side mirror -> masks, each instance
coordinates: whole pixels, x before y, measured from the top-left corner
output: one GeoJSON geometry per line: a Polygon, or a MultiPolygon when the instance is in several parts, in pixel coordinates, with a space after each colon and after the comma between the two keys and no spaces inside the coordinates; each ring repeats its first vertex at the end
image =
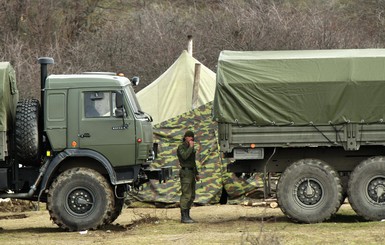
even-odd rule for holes
{"type": "Polygon", "coordinates": [[[123,95],[121,91],[117,91],[116,94],[115,100],[116,108],[114,112],[115,116],[115,117],[119,118],[123,118],[125,114],[125,112],[123,104],[123,95]]]}
{"type": "Polygon", "coordinates": [[[137,86],[139,84],[140,78],[136,76],[134,76],[131,80],[131,81],[133,85],[133,86],[137,86]]]}
{"type": "Polygon", "coordinates": [[[123,108],[123,93],[121,91],[117,91],[116,93],[115,102],[117,108],[123,108]]]}
{"type": "Polygon", "coordinates": [[[124,118],[125,112],[123,107],[119,108],[116,108],[114,112],[116,118],[124,118]]]}

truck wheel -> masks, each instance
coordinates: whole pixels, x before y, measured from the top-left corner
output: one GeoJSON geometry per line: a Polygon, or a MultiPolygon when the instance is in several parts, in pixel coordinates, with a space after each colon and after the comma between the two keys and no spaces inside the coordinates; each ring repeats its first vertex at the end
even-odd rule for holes
{"type": "Polygon", "coordinates": [[[360,163],[353,171],[350,178],[348,192],[349,201],[353,209],[359,215],[368,220],[380,220],[385,219],[385,157],[380,156],[371,158],[370,158],[360,163]]]}
{"type": "Polygon", "coordinates": [[[52,221],[65,230],[74,231],[96,229],[106,223],[110,218],[112,210],[114,206],[114,194],[107,180],[99,173],[94,170],[85,168],[73,168],[64,172],[57,177],[49,189],[48,196],[47,205],[52,221]]]}
{"type": "Polygon", "coordinates": [[[295,222],[312,223],[321,222],[328,219],[335,214],[340,206],[342,197],[342,188],[340,180],[337,173],[328,165],[323,161],[315,159],[303,159],[294,163],[285,170],[279,180],[277,188],[277,196],[279,205],[283,213],[295,222]]]}
{"type": "Polygon", "coordinates": [[[122,211],[124,204],[124,199],[120,199],[115,197],[115,204],[111,212],[111,216],[110,217],[106,222],[105,224],[110,224],[116,220],[118,218],[122,211]]]}
{"type": "Polygon", "coordinates": [[[118,218],[122,211],[124,204],[124,200],[123,195],[124,197],[124,192],[123,188],[120,187],[122,186],[118,186],[115,194],[118,195],[114,197],[115,201],[114,205],[111,211],[110,212],[111,214],[108,220],[107,219],[105,224],[109,224],[113,222],[118,218]]]}
{"type": "Polygon", "coordinates": [[[40,163],[40,159],[41,155],[40,150],[39,118],[39,114],[40,108],[39,101],[35,99],[28,99],[18,102],[16,109],[15,132],[15,137],[16,157],[20,164],[27,165],[36,165],[40,163]]]}

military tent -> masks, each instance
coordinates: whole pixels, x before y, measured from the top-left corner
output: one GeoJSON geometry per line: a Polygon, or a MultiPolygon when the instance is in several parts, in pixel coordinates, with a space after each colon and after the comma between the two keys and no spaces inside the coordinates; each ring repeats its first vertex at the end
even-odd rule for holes
{"type": "MultiPolygon", "coordinates": [[[[183,51],[177,60],[163,74],[149,85],[141,90],[137,94],[138,100],[141,106],[141,109],[152,116],[155,124],[165,121],[192,109],[192,95],[194,79],[195,64],[201,64],[186,51],[183,51]]],[[[203,65],[201,65],[200,71],[199,88],[197,94],[198,99],[197,103],[197,107],[213,100],[215,91],[215,73],[203,65]]]]}
{"type": "Polygon", "coordinates": [[[137,198],[142,201],[151,202],[174,203],[179,202],[180,190],[178,160],[176,154],[176,150],[182,139],[183,135],[186,130],[193,130],[195,133],[196,149],[196,159],[201,178],[196,187],[196,197],[194,203],[199,204],[214,204],[219,202],[224,189],[229,199],[235,199],[244,196],[245,194],[254,192],[261,184],[260,180],[257,175],[251,177],[247,179],[239,178],[226,170],[228,162],[220,156],[217,140],[217,124],[211,120],[212,101],[195,109],[187,112],[168,120],[154,126],[154,133],[155,141],[159,143],[159,155],[152,167],[156,168],[164,166],[172,166],[173,170],[173,178],[165,183],[160,183],[154,179],[144,185],[143,190],[138,193],[137,198]]]}
{"type": "Polygon", "coordinates": [[[196,159],[201,178],[197,185],[196,197],[194,203],[203,205],[218,203],[222,197],[226,196],[230,199],[235,199],[260,189],[261,181],[256,175],[246,179],[237,177],[232,173],[227,172],[227,160],[222,158],[219,149],[217,138],[217,123],[212,120],[212,103],[214,95],[215,82],[215,73],[202,65],[201,81],[199,107],[192,109],[192,86],[194,78],[194,67],[197,60],[184,51],[175,63],[162,75],[151,84],[137,94],[142,110],[154,117],[154,138],[159,146],[159,154],[152,167],[156,168],[164,166],[171,166],[173,170],[173,178],[165,183],[153,180],[145,184],[140,192],[134,197],[144,202],[175,203],[179,202],[180,191],[179,174],[179,166],[176,151],[186,130],[193,130],[195,134],[196,148],[197,152],[196,159]],[[167,108],[171,108],[172,112],[167,112],[167,108]],[[221,195],[224,189],[226,195],[221,195]]]}

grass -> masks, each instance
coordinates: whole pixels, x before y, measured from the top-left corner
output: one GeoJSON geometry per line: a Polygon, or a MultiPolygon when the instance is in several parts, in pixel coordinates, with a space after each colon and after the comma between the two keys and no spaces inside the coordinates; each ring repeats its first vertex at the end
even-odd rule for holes
{"type": "MultiPolygon", "coordinates": [[[[382,244],[385,222],[369,222],[365,221],[354,213],[350,206],[345,204],[333,218],[329,221],[317,224],[299,224],[293,223],[285,217],[279,209],[249,207],[233,205],[194,207],[191,211],[192,217],[200,223],[192,224],[180,224],[179,208],[162,209],[154,208],[134,208],[124,209],[122,214],[115,223],[96,231],[88,231],[87,234],[82,235],[77,232],[64,232],[52,224],[46,211],[25,212],[26,218],[20,219],[6,219],[0,220],[0,244],[7,244],[133,244],[269,244],[273,245],[280,244],[382,244]]],[[[1,212],[0,216],[6,214],[1,212]]]]}
{"type": "MultiPolygon", "coordinates": [[[[188,233],[187,237],[199,244],[205,244],[204,241],[212,243],[225,244],[326,244],[377,244],[381,242],[383,238],[383,231],[385,227],[385,222],[368,222],[356,215],[349,205],[344,205],[335,217],[326,222],[315,224],[302,224],[292,223],[277,210],[267,210],[267,213],[237,217],[228,219],[225,218],[216,220],[212,219],[203,223],[188,226],[182,225],[177,221],[170,219],[166,221],[162,221],[156,226],[156,230],[159,234],[166,235],[181,235],[188,233]],[[201,234],[196,236],[190,234],[201,234]],[[264,222],[260,221],[264,218],[264,222]],[[206,236],[210,235],[210,239],[206,236]]],[[[142,226],[136,231],[144,236],[150,229],[154,229],[154,226],[142,226]]]]}

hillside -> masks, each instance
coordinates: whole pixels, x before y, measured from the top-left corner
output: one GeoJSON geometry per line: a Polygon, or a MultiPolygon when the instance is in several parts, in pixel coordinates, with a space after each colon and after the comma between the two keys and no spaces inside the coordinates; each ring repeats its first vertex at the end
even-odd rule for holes
{"type": "Polygon", "coordinates": [[[39,89],[39,67],[35,59],[40,56],[50,56],[55,58],[56,64],[50,70],[54,73],[73,73],[85,71],[117,71],[125,73],[128,78],[137,75],[141,77],[141,88],[149,84],[169,67],[186,47],[187,35],[194,35],[194,56],[214,71],[219,52],[224,49],[235,50],[327,49],[336,48],[372,48],[385,46],[385,18],[383,12],[385,1],[345,0],[324,1],[308,0],[119,0],[82,0],[76,1],[64,0],[48,1],[44,0],[24,1],[2,0],[0,7],[0,60],[11,61],[17,72],[17,77],[22,97],[38,97],[39,89]]]}

